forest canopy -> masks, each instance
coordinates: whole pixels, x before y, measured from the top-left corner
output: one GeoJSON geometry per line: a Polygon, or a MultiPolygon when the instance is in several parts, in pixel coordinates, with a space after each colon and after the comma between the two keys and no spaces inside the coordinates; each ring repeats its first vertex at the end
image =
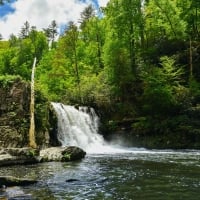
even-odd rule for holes
{"type": "MultiPolygon", "coordinates": [[[[94,7],[90,5],[83,10],[78,24],[72,21],[66,24],[66,28],[56,41],[57,31],[57,24],[55,20],[43,31],[39,31],[27,21],[22,24],[21,32],[17,35],[12,34],[8,41],[0,40],[0,75],[19,75],[25,80],[30,81],[33,59],[37,56],[36,87],[50,101],[58,101],[73,104],[83,104],[110,108],[118,111],[123,116],[147,116],[172,115],[199,103],[200,97],[199,39],[200,9],[200,1],[189,0],[185,1],[179,0],[110,0],[108,4],[96,14],[94,7]]],[[[5,2],[0,0],[0,4],[5,2]]]]}

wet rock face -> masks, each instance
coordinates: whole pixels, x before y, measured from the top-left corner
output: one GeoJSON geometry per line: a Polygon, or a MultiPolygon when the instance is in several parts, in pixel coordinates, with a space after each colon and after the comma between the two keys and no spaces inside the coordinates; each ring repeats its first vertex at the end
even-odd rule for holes
{"type": "Polygon", "coordinates": [[[57,136],[57,128],[58,130],[57,124],[57,120],[58,120],[54,109],[52,105],[50,105],[49,108],[49,116],[48,118],[50,127],[49,128],[49,146],[53,146],[53,147],[57,146],[61,146],[61,144],[58,139],[57,136]]]}
{"type": "MultiPolygon", "coordinates": [[[[3,85],[0,79],[0,147],[9,148],[19,148],[27,146],[29,143],[29,138],[30,116],[30,83],[24,81],[17,77],[3,85]]],[[[48,112],[48,101],[42,95],[39,91],[35,91],[35,120],[36,142],[39,148],[44,148],[49,146],[49,141],[48,118],[46,113],[48,112]]]]}
{"type": "Polygon", "coordinates": [[[0,85],[0,146],[3,147],[21,147],[27,144],[28,140],[27,133],[28,133],[29,125],[29,93],[30,89],[29,84],[26,83],[20,80],[20,78],[17,78],[10,83],[6,85],[0,85]]]}

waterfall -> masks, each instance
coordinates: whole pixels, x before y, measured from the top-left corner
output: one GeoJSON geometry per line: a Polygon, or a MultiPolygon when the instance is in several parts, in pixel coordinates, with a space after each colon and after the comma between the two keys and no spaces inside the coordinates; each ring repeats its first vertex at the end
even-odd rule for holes
{"type": "Polygon", "coordinates": [[[91,153],[98,152],[103,152],[107,146],[107,145],[103,138],[98,132],[99,123],[99,119],[95,112],[93,108],[84,107],[80,107],[77,109],[73,106],[66,105],[59,103],[55,103],[53,102],[52,104],[55,110],[58,120],[57,128],[58,128],[57,132],[57,137],[60,142],[61,142],[62,146],[77,146],[83,149],[87,152],[91,153]]]}

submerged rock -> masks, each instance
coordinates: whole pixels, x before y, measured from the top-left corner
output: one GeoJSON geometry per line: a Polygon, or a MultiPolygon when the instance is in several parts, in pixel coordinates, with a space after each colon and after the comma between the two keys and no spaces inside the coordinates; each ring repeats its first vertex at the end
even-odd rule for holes
{"type": "Polygon", "coordinates": [[[48,161],[63,161],[63,162],[79,160],[85,157],[86,153],[85,151],[78,147],[72,146],[68,146],[70,147],[53,147],[45,149],[40,151],[40,156],[43,162],[48,161]]]}
{"type": "Polygon", "coordinates": [[[73,182],[80,181],[78,179],[67,179],[66,182],[73,182]]]}
{"type": "Polygon", "coordinates": [[[4,188],[4,191],[0,192],[0,199],[7,200],[31,200],[33,199],[31,194],[25,194],[25,192],[19,187],[17,186],[12,187],[4,188]]]}
{"type": "Polygon", "coordinates": [[[32,184],[37,183],[37,180],[29,179],[19,178],[12,176],[0,176],[0,185],[1,187],[6,186],[6,187],[15,186],[26,186],[32,184]]]}

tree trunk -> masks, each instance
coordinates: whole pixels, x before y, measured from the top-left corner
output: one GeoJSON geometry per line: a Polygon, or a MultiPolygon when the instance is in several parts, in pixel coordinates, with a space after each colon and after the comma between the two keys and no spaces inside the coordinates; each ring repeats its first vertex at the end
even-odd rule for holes
{"type": "Polygon", "coordinates": [[[36,148],[37,146],[35,140],[35,127],[34,112],[34,103],[35,99],[34,86],[34,78],[35,70],[36,62],[36,58],[35,56],[33,65],[32,69],[31,82],[31,95],[30,110],[30,122],[29,137],[29,146],[33,148],[36,148]]]}

